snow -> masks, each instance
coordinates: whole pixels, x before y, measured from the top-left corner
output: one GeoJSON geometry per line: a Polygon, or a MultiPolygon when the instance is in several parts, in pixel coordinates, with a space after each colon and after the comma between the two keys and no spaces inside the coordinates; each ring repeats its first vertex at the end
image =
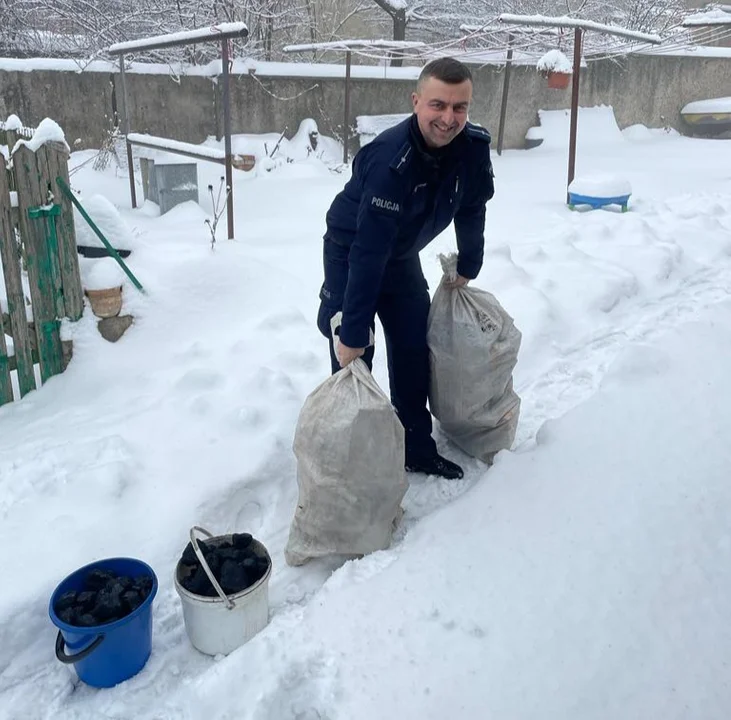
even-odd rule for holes
{"type": "Polygon", "coordinates": [[[653,44],[660,44],[662,40],[659,35],[638,32],[626,29],[613,25],[607,25],[591,21],[563,16],[521,15],[503,13],[498,18],[499,22],[507,24],[571,28],[581,28],[594,31],[642,41],[653,44]]]}
{"type": "Polygon", "coordinates": [[[647,48],[638,50],[637,53],[645,55],[661,55],[683,57],[727,58],[731,58],[731,47],[696,46],[681,48],[674,48],[670,50],[662,48],[647,48]]]}
{"type": "Polygon", "coordinates": [[[630,183],[625,179],[620,176],[609,174],[596,174],[590,175],[577,176],[569,185],[569,191],[579,195],[591,197],[606,198],[619,197],[630,195],[632,191],[630,183]]]}
{"type": "Polygon", "coordinates": [[[370,116],[362,115],[356,117],[356,130],[359,136],[360,147],[362,147],[374,139],[378,134],[410,117],[411,113],[396,113],[398,114],[374,115],[370,116]]]}
{"type": "Polygon", "coordinates": [[[19,117],[15,114],[11,114],[7,119],[7,120],[2,123],[3,129],[10,131],[18,132],[22,131],[24,127],[19,117]]]}
{"type": "Polygon", "coordinates": [[[718,8],[707,11],[687,16],[683,22],[683,26],[731,25],[731,11],[718,8]]]}
{"type": "Polygon", "coordinates": [[[57,143],[61,144],[69,151],[69,147],[66,142],[64,133],[60,126],[53,120],[49,118],[44,118],[35,130],[30,140],[18,140],[11,154],[15,152],[19,147],[24,146],[35,152],[47,143],[57,143]]]}
{"type": "MultiPolygon", "coordinates": [[[[611,106],[600,105],[593,107],[580,108],[580,116],[577,126],[577,147],[584,149],[590,148],[596,144],[600,137],[603,147],[615,144],[623,145],[624,139],[618,126],[611,106]]],[[[567,152],[569,144],[570,111],[566,109],[549,111],[540,109],[538,113],[540,125],[529,129],[527,136],[534,139],[543,138],[543,143],[537,148],[541,151],[560,149],[567,152]]]]}
{"type": "Polygon", "coordinates": [[[684,106],[681,111],[681,114],[698,114],[731,113],[731,97],[722,97],[717,98],[692,102],[684,106]]]}
{"type": "MultiPolygon", "coordinates": [[[[127,222],[117,208],[106,196],[96,193],[86,197],[82,195],[77,198],[86,212],[113,247],[117,249],[132,250],[137,246],[136,239],[127,222]]],[[[96,247],[105,247],[76,208],[74,208],[74,218],[78,245],[96,247]]]]}
{"type": "Polygon", "coordinates": [[[174,140],[174,139],[163,138],[146,134],[134,133],[127,134],[127,139],[131,144],[139,143],[165,151],[172,152],[193,152],[204,156],[212,160],[219,161],[225,159],[225,152],[218,149],[174,140]]]}
{"type": "Polygon", "coordinates": [[[407,0],[382,0],[383,5],[387,6],[393,11],[397,11],[408,10],[408,4],[407,0]]]}
{"type": "MultiPolygon", "coordinates": [[[[258,61],[249,60],[244,63],[234,63],[233,72],[240,74],[252,72],[257,76],[266,77],[295,77],[324,78],[345,77],[345,64],[337,64],[289,63],[258,61]]],[[[413,80],[417,79],[421,71],[421,67],[384,67],[352,64],[351,69],[351,77],[355,79],[376,79],[413,80]]]]}
{"type": "MultiPolygon", "coordinates": [[[[0,601],[0,719],[94,720],[98,718],[284,720],[315,718],[430,720],[444,717],[591,720],[622,718],[726,720],[731,697],[726,670],[731,659],[731,564],[729,467],[731,314],[731,143],[683,137],[647,127],[620,133],[607,108],[580,110],[577,175],[604,173],[625,177],[633,188],[633,212],[573,213],[566,208],[566,118],[542,114],[544,145],[529,151],[508,150],[494,157],[497,191],[488,208],[485,266],[474,284],[497,295],[524,334],[514,385],[524,401],[515,448],[500,454],[491,469],[458,453],[436,430],[441,451],[465,465],[466,477],[453,483],[411,475],[403,522],[392,549],[343,565],[335,560],[289,569],[281,557],[297,497],[292,437],[303,399],[329,374],[326,345],[315,326],[322,272],[321,248],[325,211],[349,175],[331,138],[315,156],[304,149],[310,123],[281,149],[268,172],[234,172],[237,240],[209,244],[210,199],[183,204],[161,217],[148,206],[131,210],[126,175],[113,167],[94,172],[89,150],[72,154],[72,186],[85,198],[106,196],[137,242],[128,264],[148,290],[143,296],[124,277],[124,308],[136,321],[117,344],[104,342],[88,309],[80,323],[63,325],[76,344],[68,370],[22,400],[0,408],[0,525],[5,583],[0,601]],[[153,653],[142,673],[116,689],[92,690],[55,659],[47,602],[58,581],[84,563],[113,555],[137,556],[153,565],[161,585],[154,607],[153,653]],[[273,557],[270,625],[228,658],[205,658],[189,645],[171,575],[193,524],[215,532],[250,531],[265,544],[273,557]]],[[[452,227],[421,254],[432,293],[440,278],[438,255],[456,246],[452,227]]],[[[378,331],[374,377],[388,388],[382,333],[378,331]]],[[[217,184],[221,168],[199,162],[200,185],[217,184]]],[[[261,148],[264,139],[246,135],[240,142],[261,148]]]]}
{"type": "Polygon", "coordinates": [[[125,275],[123,270],[113,258],[101,258],[91,262],[85,261],[86,268],[82,267],[82,284],[85,290],[99,290],[112,288],[122,286],[124,283],[125,275]]]}
{"type": "Polygon", "coordinates": [[[187,43],[192,44],[196,42],[217,41],[227,37],[246,36],[248,32],[247,24],[240,22],[225,22],[208,27],[138,39],[111,45],[108,49],[109,54],[118,54],[153,48],[174,43],[187,43]]]}
{"type": "MultiPolygon", "coordinates": [[[[308,77],[316,78],[345,77],[345,64],[335,64],[290,63],[260,61],[247,58],[235,58],[232,64],[232,74],[255,74],[259,76],[308,77]]],[[[14,59],[0,58],[0,70],[10,72],[54,71],[116,73],[119,69],[117,63],[107,61],[95,60],[83,63],[71,60],[35,58],[29,59],[14,59]]],[[[125,66],[128,74],[180,75],[214,77],[221,73],[221,61],[213,61],[204,65],[188,65],[179,63],[163,64],[133,62],[125,66]]],[[[398,80],[418,78],[421,67],[390,67],[364,66],[353,64],[351,72],[353,78],[373,78],[398,80]]]]}
{"type": "Polygon", "coordinates": [[[345,40],[341,41],[336,41],[284,46],[283,52],[298,52],[316,50],[352,50],[373,48],[384,49],[408,49],[423,48],[427,46],[424,42],[416,41],[363,40],[345,40]]]}
{"type": "MultiPolygon", "coordinates": [[[[317,158],[327,165],[339,162],[336,158],[342,158],[342,149],[335,140],[320,134],[317,124],[313,119],[309,118],[302,121],[294,135],[282,137],[282,133],[248,134],[232,135],[232,154],[237,155],[252,155],[256,158],[254,171],[245,172],[244,176],[254,176],[285,164],[290,165],[295,162],[305,160],[310,157],[317,158]],[[313,134],[316,147],[311,144],[313,134]]],[[[190,158],[165,152],[164,147],[175,147],[175,143],[170,144],[166,141],[160,143],[159,150],[136,146],[134,150],[135,156],[152,158],[156,163],[176,164],[193,162],[190,158]]],[[[210,137],[201,145],[183,144],[192,151],[213,158],[224,157],[224,141],[210,137]]],[[[218,174],[223,173],[223,168],[218,168],[218,174]]],[[[217,181],[212,184],[217,189],[218,185],[217,181]]],[[[209,174],[217,171],[209,169],[209,174]]],[[[297,172],[292,167],[290,172],[297,172]]],[[[205,187],[201,181],[200,188],[205,187]]]]}
{"type": "Polygon", "coordinates": [[[572,74],[572,64],[564,54],[559,49],[552,49],[542,56],[536,65],[536,69],[540,72],[547,72],[552,71],[557,73],[568,74],[572,74]]]}

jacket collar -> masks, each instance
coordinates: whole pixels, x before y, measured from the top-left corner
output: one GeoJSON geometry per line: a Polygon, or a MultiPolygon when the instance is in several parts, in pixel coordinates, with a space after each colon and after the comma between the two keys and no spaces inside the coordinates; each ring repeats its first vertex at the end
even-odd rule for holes
{"type": "Polygon", "coordinates": [[[412,143],[416,149],[419,157],[430,167],[439,167],[451,165],[459,159],[462,154],[462,150],[465,140],[469,140],[465,136],[464,130],[450,143],[446,146],[442,148],[431,148],[426,144],[418,124],[418,120],[416,114],[412,114],[409,124],[409,133],[412,143]]]}

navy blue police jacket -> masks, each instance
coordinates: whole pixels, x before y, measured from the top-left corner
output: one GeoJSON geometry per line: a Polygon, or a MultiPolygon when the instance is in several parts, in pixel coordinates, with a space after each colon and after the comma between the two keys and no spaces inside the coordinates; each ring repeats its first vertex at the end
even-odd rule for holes
{"type": "MultiPolygon", "coordinates": [[[[483,260],[486,203],[495,193],[490,155],[490,136],[487,130],[471,123],[447,146],[437,149],[427,148],[420,133],[416,116],[412,117],[383,132],[359,151],[354,159],[351,178],[332,203],[326,216],[326,239],[348,249],[348,277],[343,300],[340,339],[348,347],[364,347],[368,345],[370,328],[373,322],[384,276],[389,268],[397,268],[400,261],[417,258],[420,251],[454,221],[458,250],[458,274],[473,280],[479,273],[483,260]]],[[[329,293],[323,286],[324,297],[329,293]]]]}

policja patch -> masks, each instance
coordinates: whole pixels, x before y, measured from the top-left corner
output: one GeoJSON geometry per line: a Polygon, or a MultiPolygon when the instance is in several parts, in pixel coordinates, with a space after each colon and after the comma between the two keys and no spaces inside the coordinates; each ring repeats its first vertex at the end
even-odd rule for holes
{"type": "Polygon", "coordinates": [[[400,214],[401,208],[399,203],[385,198],[379,197],[375,195],[371,197],[369,205],[371,209],[380,211],[393,216],[397,216],[400,214]]]}

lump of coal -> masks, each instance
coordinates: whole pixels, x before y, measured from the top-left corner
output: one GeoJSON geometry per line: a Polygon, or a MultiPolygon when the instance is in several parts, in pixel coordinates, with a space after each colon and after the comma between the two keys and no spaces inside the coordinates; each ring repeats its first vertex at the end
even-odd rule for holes
{"type": "MultiPolygon", "coordinates": [[[[184,564],[191,565],[198,562],[198,558],[193,547],[192,543],[189,542],[184,551],[181,559],[184,564]]],[[[204,556],[210,550],[203,541],[198,541],[198,545],[201,552],[204,556]]]]}
{"type": "Polygon", "coordinates": [[[70,591],[60,596],[54,606],[54,611],[63,622],[80,627],[91,627],[117,621],[125,617],[138,608],[150,594],[154,579],[150,576],[139,576],[135,578],[124,576],[102,569],[95,569],[88,574],[80,591],[70,591]]]}
{"type": "Polygon", "coordinates": [[[89,611],[95,606],[96,602],[97,593],[93,591],[85,591],[78,594],[76,601],[77,606],[84,611],[89,611]]]}
{"type": "Polygon", "coordinates": [[[116,580],[116,575],[108,571],[101,569],[93,569],[87,576],[85,582],[85,589],[88,590],[98,591],[104,588],[109,580],[116,580]]]}
{"type": "Polygon", "coordinates": [[[225,558],[224,556],[214,552],[209,552],[205,557],[207,564],[213,573],[217,578],[221,568],[221,563],[225,558]]]}
{"type": "MultiPolygon", "coordinates": [[[[205,554],[205,558],[211,571],[225,593],[229,595],[243,591],[261,579],[269,569],[269,561],[255,553],[252,543],[254,539],[249,533],[233,534],[232,541],[225,540],[209,542],[205,554]]],[[[189,550],[191,546],[189,542],[180,559],[182,569],[180,583],[189,592],[206,597],[215,597],[217,594],[210,581],[195,555],[191,558],[189,550]]]]}
{"type": "Polygon", "coordinates": [[[186,579],[187,583],[183,585],[192,593],[208,597],[212,597],[216,595],[216,592],[210,580],[202,567],[197,566],[193,575],[186,579]]]}
{"type": "MultiPolygon", "coordinates": [[[[76,611],[74,607],[67,607],[60,610],[56,610],[57,614],[62,621],[68,624],[72,625],[76,624],[75,621],[77,616],[76,611]]],[[[55,607],[58,608],[58,605],[55,607]]]]}
{"type": "Polygon", "coordinates": [[[249,533],[244,533],[242,534],[233,534],[232,538],[233,542],[233,546],[237,549],[242,550],[248,549],[252,542],[253,538],[249,533]]]}
{"type": "Polygon", "coordinates": [[[60,617],[60,613],[64,611],[72,608],[75,606],[77,599],[77,593],[74,591],[70,591],[65,593],[60,596],[56,603],[56,611],[60,617]]]}
{"type": "Polygon", "coordinates": [[[77,617],[75,622],[73,624],[83,627],[93,627],[101,624],[95,616],[91,614],[82,614],[77,617]]]}
{"type": "Polygon", "coordinates": [[[144,599],[138,590],[127,590],[122,594],[121,599],[125,606],[128,613],[130,613],[142,604],[144,599]]]}
{"type": "Polygon", "coordinates": [[[234,593],[250,585],[249,578],[247,573],[243,566],[228,558],[222,563],[219,582],[225,593],[234,593]]]}
{"type": "Polygon", "coordinates": [[[139,591],[143,598],[146,599],[152,590],[153,584],[153,580],[151,576],[147,575],[143,575],[135,578],[130,588],[139,591]]]}
{"type": "Polygon", "coordinates": [[[100,591],[97,596],[97,601],[92,613],[96,618],[104,623],[117,620],[127,614],[122,598],[123,589],[121,585],[117,584],[113,584],[100,591]]]}

